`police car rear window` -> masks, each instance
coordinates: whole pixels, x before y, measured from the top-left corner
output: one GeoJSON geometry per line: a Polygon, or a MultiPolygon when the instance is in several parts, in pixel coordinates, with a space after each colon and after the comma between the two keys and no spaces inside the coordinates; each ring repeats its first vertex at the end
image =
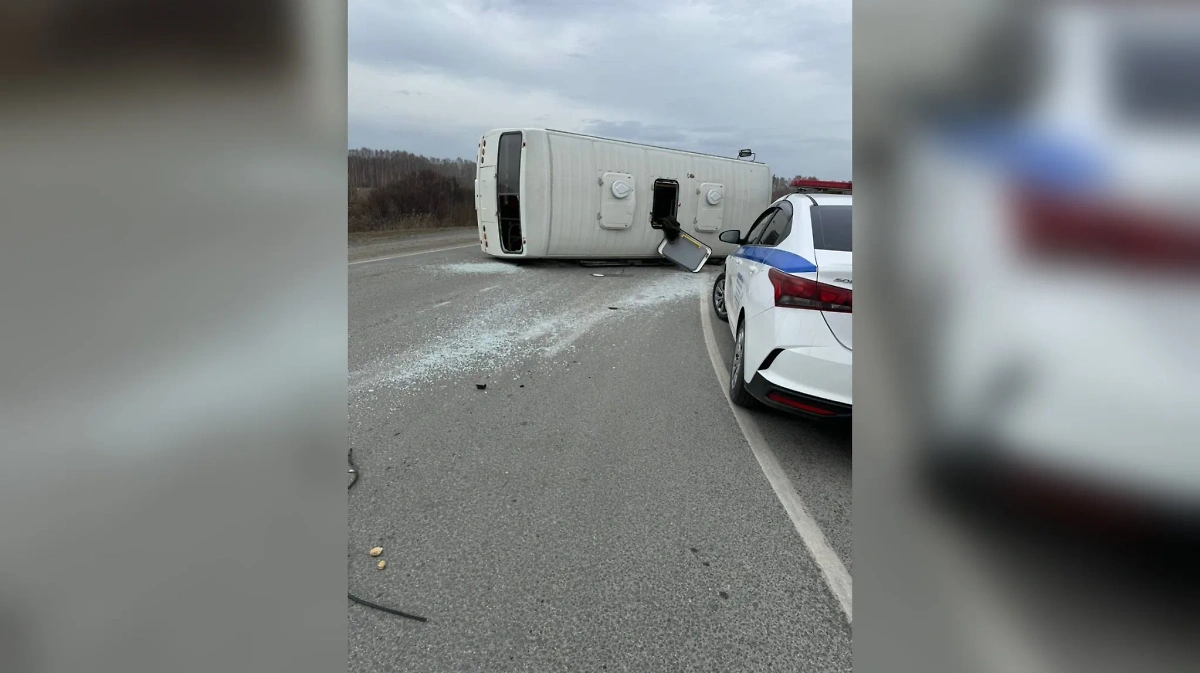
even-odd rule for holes
{"type": "Polygon", "coordinates": [[[1132,31],[1118,39],[1118,48],[1113,50],[1115,88],[1121,113],[1127,118],[1137,122],[1185,123],[1194,125],[1200,112],[1200,69],[1194,67],[1200,55],[1200,38],[1193,32],[1176,35],[1145,35],[1132,31]]]}
{"type": "Polygon", "coordinates": [[[826,250],[852,252],[852,206],[812,206],[811,212],[813,226],[814,248],[826,250]]]}

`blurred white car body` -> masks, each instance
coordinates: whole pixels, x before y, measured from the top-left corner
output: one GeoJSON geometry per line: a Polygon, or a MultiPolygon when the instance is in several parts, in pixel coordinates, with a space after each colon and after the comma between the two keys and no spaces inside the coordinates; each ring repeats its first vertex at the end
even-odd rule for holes
{"type": "Polygon", "coordinates": [[[905,298],[925,307],[917,317],[925,396],[924,439],[945,451],[988,451],[1009,461],[1137,497],[1192,508],[1200,502],[1200,247],[1200,37],[1195,21],[1162,25],[1153,14],[1137,10],[1098,12],[1068,6],[1054,11],[1045,26],[1043,72],[1026,105],[1014,116],[987,118],[973,113],[930,125],[912,137],[903,157],[905,248],[902,253],[905,298]]]}

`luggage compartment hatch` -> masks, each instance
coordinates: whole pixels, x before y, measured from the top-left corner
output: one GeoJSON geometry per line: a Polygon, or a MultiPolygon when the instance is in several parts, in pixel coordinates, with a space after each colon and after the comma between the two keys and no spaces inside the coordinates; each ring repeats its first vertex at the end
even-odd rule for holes
{"type": "Polygon", "coordinates": [[[605,172],[601,177],[600,183],[601,195],[601,208],[599,222],[601,228],[613,230],[627,229],[631,226],[636,206],[636,192],[633,178],[630,174],[611,172],[605,172]]]}
{"type": "Polygon", "coordinates": [[[694,222],[696,231],[705,232],[712,232],[720,230],[723,224],[724,187],[721,183],[701,183],[697,191],[697,214],[694,222]]]}

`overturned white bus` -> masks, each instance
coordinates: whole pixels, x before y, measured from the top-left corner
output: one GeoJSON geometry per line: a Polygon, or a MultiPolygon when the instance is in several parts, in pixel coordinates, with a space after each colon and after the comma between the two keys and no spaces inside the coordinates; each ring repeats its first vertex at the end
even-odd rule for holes
{"type": "Polygon", "coordinates": [[[712,248],[714,257],[724,257],[737,247],[717,239],[722,229],[745,228],[770,204],[771,174],[768,166],[759,162],[663,148],[546,129],[500,129],[487,132],[479,142],[475,194],[480,243],[485,254],[507,258],[628,259],[657,257],[664,233],[655,223],[662,217],[674,217],[683,230],[712,248]]]}

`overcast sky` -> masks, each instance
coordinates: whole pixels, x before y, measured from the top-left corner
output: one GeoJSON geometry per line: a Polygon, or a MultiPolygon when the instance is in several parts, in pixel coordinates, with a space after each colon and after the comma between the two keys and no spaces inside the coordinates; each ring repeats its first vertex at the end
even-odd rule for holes
{"type": "Polygon", "coordinates": [[[445,2],[394,0],[349,0],[349,146],[405,150],[434,157],[474,159],[478,139],[485,130],[503,127],[553,128],[729,156],[749,147],[779,175],[807,174],[829,179],[852,179],[851,0],[737,1],[690,2],[685,0],[464,0],[445,2]]]}

